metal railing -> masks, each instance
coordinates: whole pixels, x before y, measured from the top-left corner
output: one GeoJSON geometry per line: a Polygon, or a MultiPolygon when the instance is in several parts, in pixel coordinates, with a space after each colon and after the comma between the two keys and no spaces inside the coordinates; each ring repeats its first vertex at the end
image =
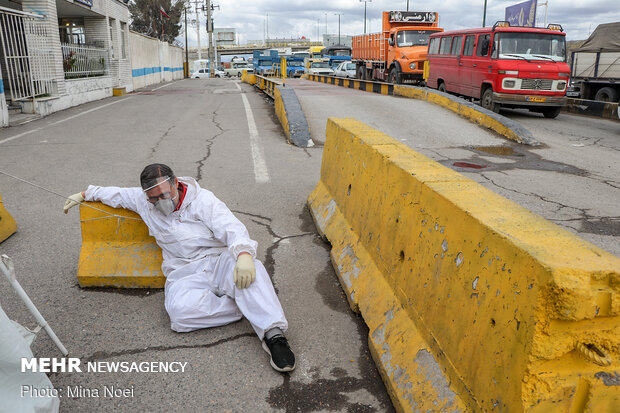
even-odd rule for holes
{"type": "Polygon", "coordinates": [[[53,60],[47,28],[41,16],[15,10],[0,7],[0,38],[2,45],[3,60],[1,65],[3,73],[8,84],[8,91],[11,101],[17,101],[53,93],[54,85],[53,73],[51,69],[53,60]]]}
{"type": "Polygon", "coordinates": [[[63,59],[63,68],[66,79],[71,79],[98,76],[102,76],[107,73],[108,53],[106,49],[90,46],[61,43],[63,59]]]}

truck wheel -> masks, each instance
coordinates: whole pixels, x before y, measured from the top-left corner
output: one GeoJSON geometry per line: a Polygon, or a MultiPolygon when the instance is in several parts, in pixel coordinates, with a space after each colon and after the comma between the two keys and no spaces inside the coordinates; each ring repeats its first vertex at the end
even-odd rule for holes
{"type": "Polygon", "coordinates": [[[482,107],[496,113],[499,113],[500,109],[500,105],[494,102],[493,99],[493,92],[492,88],[487,88],[483,93],[480,103],[482,107]]]}
{"type": "Polygon", "coordinates": [[[557,117],[560,113],[562,108],[558,107],[551,107],[549,108],[545,108],[541,111],[545,118],[553,119],[557,117]]]}
{"type": "Polygon", "coordinates": [[[395,67],[390,70],[388,81],[388,82],[394,84],[400,84],[401,82],[401,75],[399,70],[395,67]]]}
{"type": "Polygon", "coordinates": [[[612,103],[618,102],[618,94],[616,90],[610,87],[604,87],[599,90],[598,91],[595,96],[595,100],[599,101],[610,102],[614,102],[612,103]]]}
{"type": "Polygon", "coordinates": [[[242,73],[241,75],[241,72],[238,72],[237,75],[237,77],[241,77],[242,73]]]}
{"type": "Polygon", "coordinates": [[[445,83],[443,82],[441,82],[438,87],[438,91],[442,92],[447,93],[446,86],[445,88],[445,83]]]}

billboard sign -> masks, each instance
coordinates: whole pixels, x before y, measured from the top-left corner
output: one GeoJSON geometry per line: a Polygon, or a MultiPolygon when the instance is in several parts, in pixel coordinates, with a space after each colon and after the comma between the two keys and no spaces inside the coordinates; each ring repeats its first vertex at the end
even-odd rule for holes
{"type": "Polygon", "coordinates": [[[509,22],[511,26],[535,27],[537,0],[530,0],[511,6],[505,8],[505,20],[509,22]]]}
{"type": "Polygon", "coordinates": [[[435,23],[437,20],[437,12],[425,12],[403,11],[391,11],[389,16],[390,18],[390,22],[408,22],[431,23],[435,23]]]}

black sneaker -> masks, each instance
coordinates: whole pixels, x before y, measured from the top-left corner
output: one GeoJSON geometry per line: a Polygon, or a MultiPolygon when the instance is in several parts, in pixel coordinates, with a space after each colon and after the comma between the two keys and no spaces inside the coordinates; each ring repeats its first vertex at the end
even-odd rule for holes
{"type": "Polygon", "coordinates": [[[295,366],[295,357],[289,346],[287,339],[283,335],[279,334],[263,341],[262,344],[263,349],[271,356],[270,363],[274,369],[280,372],[288,372],[294,370],[295,366]]]}

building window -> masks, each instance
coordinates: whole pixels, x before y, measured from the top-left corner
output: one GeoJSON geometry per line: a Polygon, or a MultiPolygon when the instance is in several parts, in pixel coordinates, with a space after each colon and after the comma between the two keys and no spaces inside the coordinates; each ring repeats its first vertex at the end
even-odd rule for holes
{"type": "Polygon", "coordinates": [[[83,18],[64,18],[58,19],[59,25],[59,29],[60,39],[62,43],[65,43],[77,45],[82,45],[86,44],[86,40],[84,28],[84,22],[83,18]]]}
{"type": "Polygon", "coordinates": [[[122,58],[125,59],[127,58],[127,51],[126,36],[127,24],[122,22],[120,23],[121,33],[121,48],[122,58]]]}
{"type": "Polygon", "coordinates": [[[109,21],[110,42],[110,44],[111,57],[116,59],[115,48],[116,42],[115,29],[114,31],[115,25],[115,19],[110,18],[109,21]]]}

